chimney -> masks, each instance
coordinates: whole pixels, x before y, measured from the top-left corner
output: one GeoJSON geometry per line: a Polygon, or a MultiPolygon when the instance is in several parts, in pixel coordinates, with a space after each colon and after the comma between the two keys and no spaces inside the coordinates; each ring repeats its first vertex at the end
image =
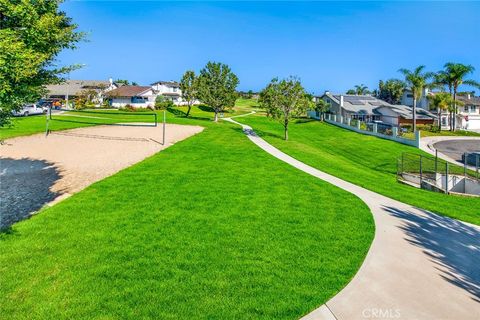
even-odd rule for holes
{"type": "Polygon", "coordinates": [[[340,95],[340,107],[343,107],[344,105],[344,96],[342,95],[340,95]]]}
{"type": "Polygon", "coordinates": [[[326,95],[331,93],[330,92],[329,90],[325,90],[324,94],[326,95]]]}
{"type": "Polygon", "coordinates": [[[470,100],[471,98],[471,94],[469,91],[467,94],[467,99],[470,100]]]}
{"type": "Polygon", "coordinates": [[[109,81],[110,85],[114,84],[113,83],[113,80],[110,76],[109,81]]]}

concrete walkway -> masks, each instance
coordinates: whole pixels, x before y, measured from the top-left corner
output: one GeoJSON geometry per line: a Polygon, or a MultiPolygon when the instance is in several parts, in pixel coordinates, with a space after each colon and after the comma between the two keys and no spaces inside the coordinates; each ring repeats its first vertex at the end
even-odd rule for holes
{"type": "Polygon", "coordinates": [[[256,135],[250,127],[239,123],[232,119],[223,119],[242,126],[249,139],[258,146],[275,157],[311,175],[328,182],[357,196],[367,204],[372,212],[376,227],[375,238],[363,264],[351,282],[328,302],[304,317],[303,319],[335,319],[339,320],[372,319],[448,319],[457,320],[480,319],[480,227],[437,215],[394,200],[365,189],[318,170],[291,157],[277,149],[256,135]]]}

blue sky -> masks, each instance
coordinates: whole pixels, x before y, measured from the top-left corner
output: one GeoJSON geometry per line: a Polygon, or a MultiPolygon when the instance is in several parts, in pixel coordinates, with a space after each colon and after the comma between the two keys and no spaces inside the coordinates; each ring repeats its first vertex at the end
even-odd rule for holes
{"type": "Polygon", "coordinates": [[[198,71],[209,60],[227,63],[240,78],[239,90],[259,90],[273,77],[299,76],[308,91],[318,93],[328,90],[342,92],[361,82],[375,89],[379,79],[401,77],[397,71],[400,67],[413,68],[424,63],[429,71],[437,71],[448,61],[471,64],[478,68],[472,78],[480,81],[480,2],[229,2],[97,1],[68,1],[61,6],[82,31],[88,32],[87,42],[82,42],[77,50],[63,52],[58,59],[60,64],[80,63],[86,66],[70,75],[72,79],[106,79],[110,77],[127,79],[146,84],[159,80],[178,80],[186,69],[198,71]]]}

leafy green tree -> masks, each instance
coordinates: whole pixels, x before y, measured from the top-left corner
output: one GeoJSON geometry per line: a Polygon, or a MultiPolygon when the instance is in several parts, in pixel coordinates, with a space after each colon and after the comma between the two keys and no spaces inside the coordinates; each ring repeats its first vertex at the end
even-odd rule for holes
{"type": "Polygon", "coordinates": [[[413,132],[416,132],[416,110],[417,102],[422,96],[425,88],[428,88],[432,86],[432,82],[431,84],[428,80],[434,77],[434,73],[430,72],[424,72],[425,66],[422,65],[412,70],[410,70],[403,68],[398,71],[403,74],[405,78],[406,89],[410,90],[412,92],[413,100],[413,106],[412,110],[413,116],[413,132]]]}
{"type": "Polygon", "coordinates": [[[180,82],[180,88],[182,92],[182,97],[187,103],[188,109],[186,115],[188,117],[190,113],[192,105],[194,104],[197,98],[198,92],[198,82],[194,71],[188,70],[184,74],[180,82]]]}
{"type": "Polygon", "coordinates": [[[233,73],[228,65],[220,63],[208,62],[206,66],[201,70],[198,79],[198,98],[204,103],[211,107],[215,111],[214,121],[218,122],[218,113],[223,111],[229,107],[233,107],[238,95],[236,88],[239,83],[238,77],[233,73]]]}
{"type": "Polygon", "coordinates": [[[356,95],[357,94],[355,89],[350,89],[346,91],[346,94],[351,95],[356,95]]]}
{"type": "Polygon", "coordinates": [[[444,70],[440,71],[436,79],[438,83],[446,85],[452,95],[453,99],[453,116],[451,122],[453,123],[452,127],[452,131],[456,130],[456,116],[458,112],[458,106],[457,95],[458,89],[460,85],[466,85],[478,88],[480,88],[480,83],[476,81],[469,79],[464,79],[469,75],[474,72],[475,68],[471,65],[466,65],[459,63],[455,63],[449,62],[444,65],[444,70]]]}
{"type": "Polygon", "coordinates": [[[391,104],[399,104],[405,89],[405,84],[403,81],[396,79],[390,79],[385,82],[381,80],[379,82],[379,88],[376,94],[378,98],[387,102],[391,104]]]}
{"type": "Polygon", "coordinates": [[[68,48],[73,49],[84,35],[76,31],[77,27],[65,13],[59,10],[60,1],[48,0],[24,0],[20,1],[0,0],[0,127],[9,124],[12,111],[20,109],[22,105],[39,99],[45,92],[44,85],[58,83],[62,80],[60,76],[76,68],[75,66],[56,68],[55,59],[62,50],[68,48]]]}
{"type": "Polygon", "coordinates": [[[302,86],[298,78],[294,77],[290,77],[282,80],[275,78],[260,92],[259,104],[267,111],[267,116],[277,120],[284,126],[284,139],[288,141],[288,125],[293,118],[302,114],[310,105],[311,107],[312,100],[302,86]]]}
{"type": "Polygon", "coordinates": [[[364,95],[372,93],[368,90],[368,87],[363,84],[359,84],[361,85],[356,85],[355,84],[354,89],[349,89],[346,93],[346,94],[353,95],[364,95]]]}

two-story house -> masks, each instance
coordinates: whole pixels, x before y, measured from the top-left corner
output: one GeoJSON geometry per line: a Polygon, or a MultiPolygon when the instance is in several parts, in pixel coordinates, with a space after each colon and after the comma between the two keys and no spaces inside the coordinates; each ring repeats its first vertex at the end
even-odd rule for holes
{"type": "Polygon", "coordinates": [[[164,97],[164,98],[172,101],[173,102],[177,105],[181,104],[182,100],[182,92],[181,92],[179,83],[174,81],[158,81],[152,84],[151,85],[152,89],[160,95],[164,97]]]}
{"type": "Polygon", "coordinates": [[[462,102],[463,105],[458,107],[457,124],[461,129],[474,130],[480,130],[480,97],[476,97],[471,94],[467,94],[465,95],[458,95],[457,100],[462,102]]]}

